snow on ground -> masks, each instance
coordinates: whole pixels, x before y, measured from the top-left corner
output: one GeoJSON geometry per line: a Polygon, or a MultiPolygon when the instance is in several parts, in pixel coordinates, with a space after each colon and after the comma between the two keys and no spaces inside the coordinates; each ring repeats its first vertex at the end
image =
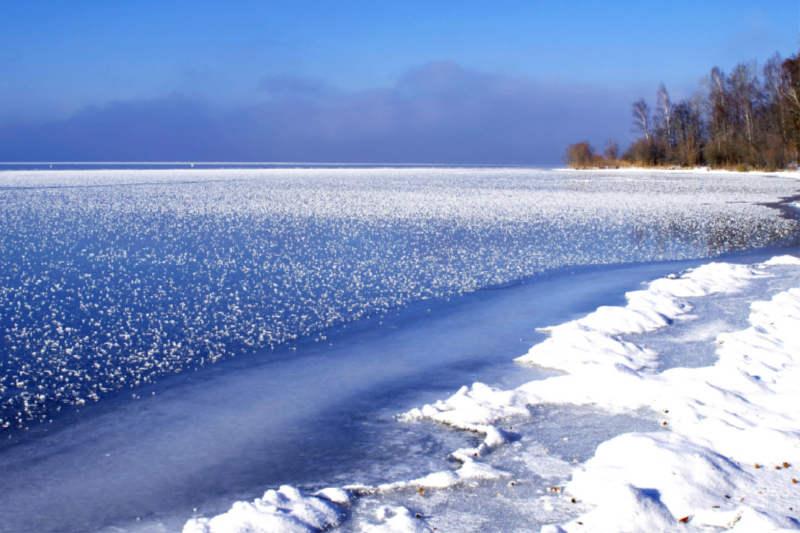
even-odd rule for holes
{"type": "MultiPolygon", "coordinates": [[[[800,288],[793,288],[751,305],[750,328],[716,336],[718,360],[714,365],[700,368],[673,368],[656,374],[657,354],[619,337],[624,334],[652,331],[688,317],[692,307],[686,298],[735,293],[755,280],[768,277],[772,267],[800,267],[799,258],[785,255],[755,266],[713,263],[649,283],[646,289],[628,293],[626,307],[603,307],[583,318],[544,330],[551,336],[517,361],[563,370],[569,374],[529,383],[507,392],[478,383],[463,388],[450,398],[406,413],[399,418],[406,421],[429,419],[480,434],[483,442],[474,448],[458,450],[452,455],[463,465],[457,470],[434,473],[416,480],[369,487],[348,487],[349,492],[306,494],[284,486],[279,493],[271,491],[253,504],[239,502],[227,513],[212,519],[194,518],[187,523],[183,533],[227,533],[251,531],[317,531],[338,525],[352,496],[365,498],[417,487],[422,495],[426,489],[458,486],[472,480],[501,479],[507,474],[483,460],[494,450],[512,440],[513,435],[498,427],[499,420],[528,416],[530,407],[557,404],[590,405],[621,413],[639,409],[658,410],[665,431],[626,433],[600,444],[593,458],[573,469],[571,482],[554,490],[587,511],[565,524],[543,526],[542,533],[696,531],[730,530],[736,533],[800,530],[800,346],[800,288]]],[[[358,528],[367,531],[431,531],[425,517],[402,507],[381,505],[373,522],[358,528]]]]}
{"type": "Polygon", "coordinates": [[[302,533],[320,530],[339,523],[343,516],[342,504],[349,502],[351,496],[342,489],[326,489],[312,495],[305,494],[295,488],[283,485],[278,491],[272,490],[267,491],[262,498],[256,499],[253,503],[245,502],[236,502],[230,512],[209,519],[203,518],[192,519],[184,528],[184,533],[203,533],[209,531],[235,531],[240,532],[270,531],[292,533],[302,533]]]}

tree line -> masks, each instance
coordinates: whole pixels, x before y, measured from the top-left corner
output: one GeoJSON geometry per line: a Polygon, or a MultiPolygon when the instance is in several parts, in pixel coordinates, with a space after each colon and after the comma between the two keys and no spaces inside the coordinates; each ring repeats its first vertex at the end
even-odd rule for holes
{"type": "Polygon", "coordinates": [[[633,166],[648,167],[691,167],[706,165],[715,168],[742,170],[778,170],[797,165],[800,148],[800,56],[795,55],[783,60],[777,52],[760,70],[755,61],[739,63],[728,75],[716,66],[700,81],[700,89],[691,96],[674,103],[663,83],[658,88],[653,109],[643,98],[632,104],[632,131],[638,135],[636,139],[622,154],[616,141],[608,140],[601,155],[586,141],[573,144],[567,148],[564,161],[574,168],[633,166]]]}

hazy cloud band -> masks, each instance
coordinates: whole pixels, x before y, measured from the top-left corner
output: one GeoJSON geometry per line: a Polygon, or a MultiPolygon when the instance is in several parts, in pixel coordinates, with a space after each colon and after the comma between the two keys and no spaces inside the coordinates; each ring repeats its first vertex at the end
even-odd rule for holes
{"type": "Polygon", "coordinates": [[[614,91],[586,85],[538,81],[466,70],[451,62],[430,63],[405,74],[393,88],[348,93],[319,80],[296,78],[265,78],[261,84],[263,103],[226,109],[208,101],[177,95],[159,99],[116,102],[105,106],[85,108],[67,119],[0,125],[0,161],[279,161],[374,163],[557,164],[567,144],[586,138],[599,145],[606,137],[616,137],[623,145],[628,139],[629,103],[638,96],[634,91],[614,91]]]}

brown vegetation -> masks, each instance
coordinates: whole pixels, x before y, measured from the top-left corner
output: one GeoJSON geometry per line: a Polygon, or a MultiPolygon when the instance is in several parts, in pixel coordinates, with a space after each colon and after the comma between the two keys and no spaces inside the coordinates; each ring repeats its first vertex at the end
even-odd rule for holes
{"type": "Polygon", "coordinates": [[[619,158],[619,144],[612,139],[605,142],[605,149],[602,155],[597,153],[594,147],[587,141],[577,143],[569,145],[562,160],[573,168],[579,169],[602,168],[619,168],[623,166],[629,167],[633,165],[628,161],[619,158]]]}
{"type": "Polygon", "coordinates": [[[755,62],[739,63],[728,76],[716,66],[701,81],[701,91],[674,104],[663,84],[658,87],[655,106],[652,110],[643,98],[632,105],[632,130],[639,137],[620,155],[616,141],[608,141],[603,155],[599,155],[587,141],[569,145],[563,160],[573,168],[615,168],[621,166],[654,167],[694,167],[700,165],[733,170],[776,170],[796,166],[800,152],[800,56],[796,55],[784,60],[776,53],[759,72],[755,62]]]}

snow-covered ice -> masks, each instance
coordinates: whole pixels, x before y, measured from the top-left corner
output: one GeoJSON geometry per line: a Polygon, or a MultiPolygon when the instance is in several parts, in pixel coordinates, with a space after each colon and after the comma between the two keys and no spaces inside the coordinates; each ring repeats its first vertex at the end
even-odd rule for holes
{"type": "MultiPolygon", "coordinates": [[[[0,425],[9,429],[0,458],[8,481],[0,514],[9,524],[26,524],[25,513],[42,511],[30,525],[156,531],[192,517],[190,499],[200,496],[203,510],[185,524],[186,532],[274,531],[427,531],[443,523],[464,531],[529,529],[532,523],[579,531],[583,523],[613,523],[613,519],[646,527],[736,523],[793,527],[755,497],[721,509],[689,507],[711,502],[713,488],[734,490],[768,471],[752,473],[743,461],[766,463],[782,453],[791,465],[791,411],[772,408],[788,388],[793,352],[766,359],[764,347],[788,342],[771,329],[782,320],[754,325],[756,338],[745,335],[744,325],[706,315],[700,300],[734,299],[797,265],[788,255],[756,266],[722,263],[698,266],[627,293],[627,305],[603,305],[581,318],[572,310],[555,314],[555,327],[541,322],[513,338],[519,367],[536,381],[520,386],[476,383],[442,401],[427,396],[396,420],[387,453],[398,450],[406,427],[416,454],[439,453],[442,443],[455,443],[446,454],[417,462],[383,459],[352,474],[254,485],[242,469],[253,464],[253,481],[264,475],[259,457],[274,470],[269,476],[315,461],[289,457],[307,443],[318,453],[331,441],[332,413],[368,404],[384,393],[424,389],[409,385],[435,373],[467,374],[462,367],[479,353],[487,361],[500,337],[480,333],[494,320],[509,321],[508,309],[494,316],[474,311],[481,299],[474,298],[468,316],[485,321],[475,333],[459,331],[444,319],[451,340],[426,332],[422,322],[403,337],[404,316],[457,308],[460,295],[516,285],[550,275],[563,300],[580,302],[567,280],[581,266],[709,257],[761,247],[796,234],[797,222],[766,206],[795,193],[796,182],[781,175],[757,180],[739,175],[554,173],[529,169],[326,169],[8,173],[0,174],[0,425]],[[676,473],[699,471],[699,497],[677,496],[666,470],[635,463],[633,468],[616,463],[630,454],[654,453],[676,473]],[[696,358],[661,353],[680,339],[693,346],[717,345],[696,358]],[[142,401],[140,408],[122,406],[122,387],[138,402],[145,390],[170,399],[142,401]],[[85,404],[110,395],[108,408],[85,411],[85,404]],[[156,502],[174,486],[175,506],[156,502]],[[312,349],[342,343],[350,353],[312,349]],[[174,393],[151,386],[155,380],[174,384],[174,393]],[[755,457],[754,443],[769,440],[768,450],[755,457]],[[337,372],[334,355],[355,365],[337,372]],[[448,438],[435,442],[431,435],[447,425],[448,438]],[[442,348],[412,349],[426,338],[442,348]],[[548,426],[547,413],[557,413],[562,426],[548,426]],[[362,327],[375,341],[346,333],[362,327]],[[219,371],[193,372],[218,360],[219,371]],[[232,355],[256,354],[271,365],[232,355]],[[380,338],[404,343],[405,349],[381,343],[380,338]],[[390,336],[374,324],[400,329],[390,336]],[[715,442],[717,431],[732,442],[715,442]]],[[[787,311],[784,286],[770,303],[787,311]]],[[[448,384],[448,395],[473,379],[448,384]]]]}
{"type": "Polygon", "coordinates": [[[220,169],[208,170],[21,171],[0,173],[0,345],[8,357],[0,370],[0,427],[23,428],[50,418],[67,405],[80,406],[121,389],[129,389],[238,355],[294,345],[303,338],[323,342],[346,324],[380,317],[410,304],[503,285],[566,266],[709,257],[728,251],[762,246],[791,234],[798,226],[764,205],[795,193],[796,182],[786,176],[760,179],[683,173],[630,173],[618,176],[517,169],[220,169]]]}
{"type": "Polygon", "coordinates": [[[414,417],[427,417],[459,427],[492,423],[524,406],[552,403],[591,404],[617,411],[648,407],[659,411],[670,432],[625,434],[602,444],[587,465],[575,470],[566,493],[597,508],[569,523],[547,531],[673,531],[685,524],[730,527],[735,531],[769,531],[798,528],[800,493],[796,480],[800,466],[800,300],[800,287],[776,294],[771,300],[753,303],[749,329],[717,336],[719,359],[714,366],[691,369],[674,368],[657,375],[647,371],[656,355],[618,338],[620,334],[663,327],[692,309],[683,298],[737,291],[756,276],[769,276],[769,265],[800,265],[797,256],[777,257],[756,268],[741,265],[709,264],[674,279],[655,280],[647,290],[628,293],[629,306],[602,308],[582,319],[549,329],[551,337],[517,360],[566,370],[569,375],[527,384],[513,391],[491,391],[479,383],[464,389],[450,399],[409,413],[414,417]]]}
{"type": "Polygon", "coordinates": [[[350,501],[350,495],[344,490],[335,488],[325,489],[314,494],[305,494],[293,487],[284,486],[277,490],[269,490],[263,496],[252,503],[238,501],[229,512],[210,519],[198,518],[190,520],[183,529],[184,533],[225,533],[267,532],[306,533],[322,530],[339,523],[343,516],[343,505],[350,501]]]}
{"type": "MultiPolygon", "coordinates": [[[[687,299],[740,292],[755,280],[786,274],[772,272],[777,268],[798,268],[800,258],[780,255],[755,266],[713,263],[649,283],[647,289],[627,293],[627,307],[602,307],[584,318],[546,329],[551,336],[519,358],[519,362],[560,368],[569,374],[532,382],[506,392],[478,383],[461,389],[451,398],[402,414],[400,421],[428,419],[480,434],[484,442],[475,448],[456,450],[452,456],[462,464],[458,469],[373,487],[348,487],[361,497],[398,491],[458,488],[470,479],[496,479],[512,475],[483,461],[493,450],[514,440],[514,434],[501,428],[500,421],[529,417],[534,406],[557,404],[590,405],[617,412],[645,409],[656,411],[665,430],[622,434],[599,445],[593,458],[573,468],[568,484],[553,489],[585,511],[566,523],[542,526],[542,533],[700,531],[721,528],[740,533],[797,530],[800,498],[800,387],[800,288],[792,288],[752,303],[749,328],[717,336],[719,359],[714,365],[700,368],[672,368],[657,374],[649,363],[658,356],[620,339],[620,335],[664,328],[693,310],[687,299]]],[[[356,531],[432,531],[426,516],[392,504],[390,495],[378,510],[378,525],[362,524],[356,531]]],[[[553,500],[544,501],[544,511],[554,511],[553,500]]],[[[239,525],[218,533],[247,531],[239,525]]],[[[504,529],[497,523],[488,529],[504,529]]]]}

